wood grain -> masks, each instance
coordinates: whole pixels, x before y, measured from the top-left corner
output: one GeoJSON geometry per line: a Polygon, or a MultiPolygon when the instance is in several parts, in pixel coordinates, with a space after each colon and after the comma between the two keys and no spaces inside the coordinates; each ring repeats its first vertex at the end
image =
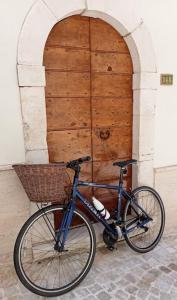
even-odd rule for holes
{"type": "Polygon", "coordinates": [[[91,126],[90,103],[90,98],[47,98],[46,101],[47,121],[48,127],[48,131],[54,130],[75,129],[83,127],[86,128],[90,128],[91,126]]]}
{"type": "Polygon", "coordinates": [[[88,73],[63,72],[52,71],[46,71],[46,96],[49,97],[89,97],[90,95],[90,74],[88,73]]]}
{"type": "Polygon", "coordinates": [[[89,50],[81,49],[63,48],[53,47],[46,47],[44,54],[44,64],[46,68],[46,70],[50,70],[67,71],[90,72],[90,52],[89,50]]]}
{"type": "Polygon", "coordinates": [[[111,74],[93,73],[92,76],[92,93],[93,97],[97,96],[110,97],[117,97],[115,98],[122,97],[127,98],[132,97],[132,89],[131,91],[132,83],[132,76],[128,75],[116,74],[111,74]]]}
{"type": "Polygon", "coordinates": [[[116,126],[118,127],[131,126],[132,122],[132,108],[133,104],[132,102],[132,98],[108,98],[96,97],[92,97],[92,126],[95,127],[105,127],[116,126]]]}
{"type": "Polygon", "coordinates": [[[122,53],[129,53],[128,47],[127,46],[124,40],[118,32],[110,25],[102,20],[98,19],[91,18],[90,21],[91,41],[91,50],[94,51],[100,51],[113,52],[111,51],[122,53]]]}
{"type": "Polygon", "coordinates": [[[94,72],[105,72],[110,74],[113,73],[132,74],[132,63],[131,58],[129,54],[119,53],[100,52],[96,51],[91,53],[91,71],[94,72]]]}
{"type": "Polygon", "coordinates": [[[65,19],[57,23],[52,29],[48,37],[46,44],[46,46],[55,46],[83,48],[89,48],[89,18],[80,16],[74,16],[65,19]]]}
{"type": "Polygon", "coordinates": [[[89,129],[83,129],[79,130],[74,130],[54,131],[48,132],[47,138],[49,153],[49,158],[51,162],[60,161],[64,161],[66,162],[70,160],[77,159],[78,157],[87,156],[91,156],[91,130],[89,129]]]}
{"type": "MultiPolygon", "coordinates": [[[[68,161],[83,156],[89,155],[93,157],[93,161],[82,165],[80,180],[117,184],[119,168],[112,166],[113,161],[118,161],[131,158],[132,154],[132,113],[133,109],[132,96],[132,76],[133,70],[131,57],[127,46],[124,40],[118,32],[110,25],[99,19],[79,16],[72,16],[61,21],[56,24],[51,31],[47,40],[44,53],[44,63],[46,70],[46,101],[47,123],[47,139],[50,162],[61,161],[68,161]]],[[[91,197],[93,192],[106,206],[110,210],[114,208],[117,202],[117,194],[114,190],[96,189],[85,187],[80,187],[81,192],[91,201],[91,197]]],[[[125,178],[124,183],[127,187],[131,187],[131,169],[125,178]]],[[[73,178],[73,171],[70,171],[71,178],[73,178]]]]}
{"type": "Polygon", "coordinates": [[[105,128],[97,128],[92,130],[93,148],[93,160],[105,161],[113,160],[117,160],[131,157],[132,146],[131,143],[131,132],[132,128],[130,127],[119,128],[113,127],[109,127],[105,128]],[[104,140],[100,138],[100,133],[105,131],[109,130],[110,134],[109,138],[104,140]]]}

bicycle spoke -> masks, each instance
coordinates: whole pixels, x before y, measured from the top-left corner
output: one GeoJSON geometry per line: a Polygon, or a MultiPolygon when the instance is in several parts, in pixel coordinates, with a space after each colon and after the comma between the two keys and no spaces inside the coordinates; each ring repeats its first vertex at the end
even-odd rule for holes
{"type": "MultiPolygon", "coordinates": [[[[57,251],[55,248],[56,242],[51,231],[52,230],[55,235],[59,232],[60,228],[54,228],[54,211],[47,211],[44,218],[42,213],[31,225],[26,232],[21,245],[21,252],[20,256],[23,272],[27,275],[25,275],[29,282],[33,283],[36,289],[55,290],[59,290],[72,284],[81,276],[89,262],[89,258],[93,252],[91,250],[92,245],[90,232],[86,222],[82,219],[80,214],[74,215],[66,237],[63,251],[60,252],[60,247],[57,251]],[[49,227],[46,224],[48,221],[49,227]],[[71,225],[78,223],[78,225],[71,225]]],[[[64,211],[60,208],[58,208],[60,220],[62,220],[64,211]]],[[[63,233],[61,237],[62,239],[63,233]]]]}
{"type": "Polygon", "coordinates": [[[135,250],[139,251],[146,252],[146,250],[151,249],[156,242],[162,231],[162,225],[164,221],[162,213],[161,203],[158,197],[154,191],[150,188],[138,188],[135,196],[135,200],[128,205],[132,208],[130,217],[127,216],[128,208],[127,208],[125,224],[126,231],[125,231],[127,243],[135,250]],[[138,212],[138,217],[136,216],[138,212]],[[148,216],[150,219],[149,221],[148,216]]]}

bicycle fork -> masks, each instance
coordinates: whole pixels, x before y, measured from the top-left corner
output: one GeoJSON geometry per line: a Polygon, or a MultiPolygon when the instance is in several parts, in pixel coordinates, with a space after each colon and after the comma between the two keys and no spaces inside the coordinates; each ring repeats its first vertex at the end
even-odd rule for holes
{"type": "Polygon", "coordinates": [[[59,252],[65,251],[64,250],[64,248],[65,242],[67,238],[68,233],[72,220],[73,214],[75,207],[76,206],[72,203],[70,203],[69,206],[67,206],[62,219],[60,227],[56,235],[56,242],[53,248],[59,252]]]}

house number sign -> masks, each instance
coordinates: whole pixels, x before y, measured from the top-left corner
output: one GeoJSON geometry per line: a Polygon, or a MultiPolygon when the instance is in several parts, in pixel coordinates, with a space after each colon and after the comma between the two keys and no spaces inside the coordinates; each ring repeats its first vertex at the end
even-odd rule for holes
{"type": "Polygon", "coordinates": [[[163,85],[173,85],[173,74],[161,74],[160,80],[160,84],[163,85]]]}

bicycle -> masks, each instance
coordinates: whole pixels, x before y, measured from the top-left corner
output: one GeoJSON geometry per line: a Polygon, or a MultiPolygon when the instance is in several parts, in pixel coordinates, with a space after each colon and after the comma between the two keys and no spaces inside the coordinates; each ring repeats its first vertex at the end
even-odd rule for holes
{"type": "Polygon", "coordinates": [[[116,242],[123,236],[130,247],[134,250],[141,253],[145,253],[153,249],[159,242],[163,233],[165,222],[165,213],[162,201],[158,193],[150,187],[144,186],[128,191],[123,187],[123,178],[127,173],[127,167],[136,163],[136,160],[131,160],[113,163],[114,166],[120,167],[120,175],[118,185],[111,185],[80,181],[79,176],[82,163],[91,160],[90,156],[67,162],[66,167],[75,171],[73,182],[71,198],[67,205],[64,206],[56,204],[44,207],[32,215],[23,226],[19,233],[15,244],[14,253],[14,263],[17,274],[21,282],[32,292],[45,297],[59,296],[75,288],[85,277],[89,271],[93,263],[96,250],[96,242],[95,233],[93,225],[86,215],[75,207],[78,201],[92,214],[94,218],[104,226],[103,239],[109,249],[113,250],[116,242]],[[102,214],[86,199],[82,195],[78,188],[80,186],[86,186],[99,188],[116,190],[118,194],[117,202],[109,220],[106,220],[102,214]],[[121,213],[123,198],[126,202],[123,215],[121,213]],[[33,239],[33,246],[31,246],[31,239],[33,239]]]}

